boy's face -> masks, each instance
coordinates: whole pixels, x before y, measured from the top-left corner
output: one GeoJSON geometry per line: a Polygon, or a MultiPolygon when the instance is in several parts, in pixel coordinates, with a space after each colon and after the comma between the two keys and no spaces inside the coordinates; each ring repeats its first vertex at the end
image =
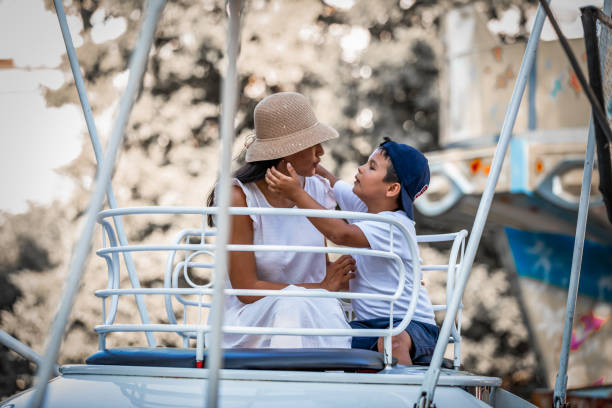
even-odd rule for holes
{"type": "Polygon", "coordinates": [[[387,168],[390,163],[390,159],[382,154],[381,150],[377,149],[372,154],[366,163],[359,167],[355,179],[353,191],[359,198],[366,202],[373,198],[377,199],[386,196],[388,183],[383,181],[387,173],[387,168]]]}

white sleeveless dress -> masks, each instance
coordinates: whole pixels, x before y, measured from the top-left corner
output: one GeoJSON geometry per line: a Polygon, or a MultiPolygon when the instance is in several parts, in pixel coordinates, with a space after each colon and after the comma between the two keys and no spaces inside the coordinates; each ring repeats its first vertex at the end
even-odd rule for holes
{"type": "MultiPolygon", "coordinates": [[[[329,298],[279,297],[268,296],[250,304],[244,304],[235,296],[227,296],[224,325],[235,326],[302,328],[350,328],[347,322],[337,299],[329,298]]],[[[324,254],[284,252],[255,252],[255,257],[258,279],[289,284],[284,290],[306,290],[293,284],[321,282],[325,276],[326,262],[324,254]]],[[[254,244],[273,244],[320,246],[324,246],[324,237],[305,217],[285,216],[252,216],[254,244]]],[[[351,336],[294,336],[225,334],[223,341],[223,348],[350,348],[351,336]]],[[[327,180],[316,175],[305,179],[304,189],[318,202],[328,209],[334,209],[336,204],[333,193],[327,180]]],[[[242,183],[234,178],[233,183],[241,188],[245,194],[248,207],[271,207],[255,183],[242,183]]],[[[232,287],[228,278],[227,287],[232,287]]]]}

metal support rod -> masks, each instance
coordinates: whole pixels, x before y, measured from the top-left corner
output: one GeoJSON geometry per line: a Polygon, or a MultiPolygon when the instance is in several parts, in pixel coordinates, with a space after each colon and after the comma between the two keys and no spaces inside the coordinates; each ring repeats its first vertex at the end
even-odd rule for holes
{"type": "Polygon", "coordinates": [[[571,48],[567,40],[563,34],[549,6],[546,2],[546,0],[540,0],[541,7],[543,7],[556,33],[574,71],[592,107],[592,113],[599,126],[606,137],[609,143],[612,143],[612,131],[608,124],[606,115],[598,99],[592,89],[589,85],[571,48]]]}
{"type": "MultiPolygon", "coordinates": [[[[553,399],[553,403],[556,408],[566,406],[567,376],[572,329],[580,277],[585,234],[589,206],[591,185],[594,162],[595,142],[595,126],[593,115],[590,122],[587,144],[583,177],[578,214],[570,277],[562,342],[562,347],[560,355],[559,368],[556,378],[553,399]]],[[[599,41],[599,49],[600,55],[606,55],[607,47],[607,39],[602,34],[599,41]]],[[[606,0],[604,4],[604,13],[610,14],[612,7],[612,0],[606,0]]],[[[602,71],[605,59],[601,59],[600,63],[602,71]]]]}
{"type": "Polygon", "coordinates": [[[234,120],[237,102],[238,87],[237,82],[237,62],[240,38],[241,0],[229,0],[229,16],[226,76],[222,84],[221,103],[222,107],[221,116],[221,155],[218,186],[217,205],[219,209],[217,217],[218,229],[216,241],[213,300],[209,319],[211,326],[210,344],[206,367],[209,369],[206,394],[206,407],[211,408],[217,407],[219,395],[219,389],[220,371],[222,363],[222,325],[225,302],[225,297],[224,293],[228,262],[227,255],[227,247],[231,225],[231,219],[229,215],[231,180],[230,170],[231,166],[232,143],[235,135],[234,120]]]}
{"type": "MultiPolygon", "coordinates": [[[[537,79],[537,63],[534,63],[531,70],[529,75],[528,96],[528,129],[531,131],[536,130],[537,126],[537,105],[536,101],[537,79]]],[[[537,52],[536,57],[537,59],[537,52]]]]}
{"type": "Polygon", "coordinates": [[[90,247],[98,212],[102,206],[106,190],[111,178],[118,149],[121,144],[132,108],[137,97],[147,63],[149,53],[161,12],[165,4],[165,0],[149,0],[138,42],[130,60],[128,85],[121,99],[118,113],[109,142],[108,152],[97,178],[91,200],[85,216],[85,221],[80,238],[74,248],[65,289],[59,309],[55,318],[44,359],[37,372],[37,386],[29,403],[29,407],[40,407],[45,397],[46,388],[58,355],[64,331],[81,278],[90,247]]]}
{"type": "MultiPolygon", "coordinates": [[[[8,348],[19,354],[23,357],[31,361],[40,366],[43,357],[32,349],[17,339],[13,337],[4,331],[0,329],[0,344],[2,344],[8,348]]],[[[59,375],[59,371],[58,367],[55,363],[53,366],[53,372],[55,375],[59,375]]]]}
{"type": "Polygon", "coordinates": [[[486,186],[482,196],[468,243],[464,260],[462,262],[456,285],[441,328],[438,341],[436,345],[432,359],[419,394],[419,399],[416,405],[422,407],[432,406],[435,389],[440,373],[440,368],[454,321],[459,309],[462,296],[466,286],[492,201],[494,192],[508,147],[514,125],[528,78],[534,63],[539,39],[545,19],[545,15],[540,5],[538,9],[534,25],[528,41],[517,79],[506,115],[492,163],[486,186]]]}
{"type": "MultiPolygon", "coordinates": [[[[97,171],[100,172],[101,168],[101,164],[104,159],[102,147],[100,142],[90,106],[76,53],[68,26],[65,11],[61,0],[54,0],[54,3],[69,61],[80,101],[97,163],[97,171]]],[[[131,253],[124,253],[124,259],[130,280],[134,288],[140,287],[131,253]]],[[[146,325],[150,322],[144,300],[141,295],[136,295],[136,302],[140,316],[141,320],[146,325]]],[[[127,245],[128,243],[122,221],[120,217],[115,217],[114,220],[119,241],[123,245],[127,245]]],[[[107,190],[107,197],[109,208],[117,208],[117,204],[112,186],[109,182],[107,190]]],[[[145,333],[149,347],[156,347],[155,337],[153,333],[145,333]]]]}
{"type": "Polygon", "coordinates": [[[559,370],[556,377],[553,401],[555,407],[565,406],[567,379],[567,373],[572,329],[579,283],[581,268],[585,234],[590,197],[591,184],[594,160],[595,143],[594,126],[592,119],[589,128],[589,129],[580,199],[572,261],[569,287],[567,300],[566,311],[559,366],[559,370]]]}

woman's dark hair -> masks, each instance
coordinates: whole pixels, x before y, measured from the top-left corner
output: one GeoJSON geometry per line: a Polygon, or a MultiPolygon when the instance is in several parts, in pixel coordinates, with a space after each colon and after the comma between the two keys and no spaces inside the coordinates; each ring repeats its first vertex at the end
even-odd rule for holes
{"type": "MultiPolygon", "coordinates": [[[[401,183],[391,160],[387,151],[384,146],[385,143],[392,141],[389,137],[384,137],[384,141],[379,144],[379,148],[381,152],[384,157],[389,159],[389,161],[385,177],[383,179],[384,182],[395,183],[401,183]]],[[[404,210],[402,203],[401,196],[401,192],[398,198],[397,203],[400,210],[404,210]]]]}
{"type": "MultiPolygon", "coordinates": [[[[247,162],[233,173],[233,178],[237,179],[242,183],[246,183],[258,181],[264,179],[267,170],[272,167],[277,165],[281,160],[281,158],[276,159],[262,161],[247,162]]],[[[208,207],[214,206],[215,198],[215,190],[217,183],[215,185],[212,189],[207,198],[206,203],[208,207]]],[[[214,226],[214,221],[212,215],[207,215],[207,221],[209,226],[214,226]]]]}

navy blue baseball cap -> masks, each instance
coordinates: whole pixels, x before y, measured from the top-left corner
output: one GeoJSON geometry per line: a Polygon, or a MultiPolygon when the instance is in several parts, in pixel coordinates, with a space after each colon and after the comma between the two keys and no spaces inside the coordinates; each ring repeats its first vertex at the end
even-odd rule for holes
{"type": "Polygon", "coordinates": [[[390,159],[401,184],[401,202],[404,210],[410,219],[414,220],[413,209],[413,203],[415,199],[427,190],[430,179],[430,172],[427,158],[421,152],[414,148],[405,144],[400,144],[392,141],[387,138],[380,145],[387,153],[390,159]]]}

